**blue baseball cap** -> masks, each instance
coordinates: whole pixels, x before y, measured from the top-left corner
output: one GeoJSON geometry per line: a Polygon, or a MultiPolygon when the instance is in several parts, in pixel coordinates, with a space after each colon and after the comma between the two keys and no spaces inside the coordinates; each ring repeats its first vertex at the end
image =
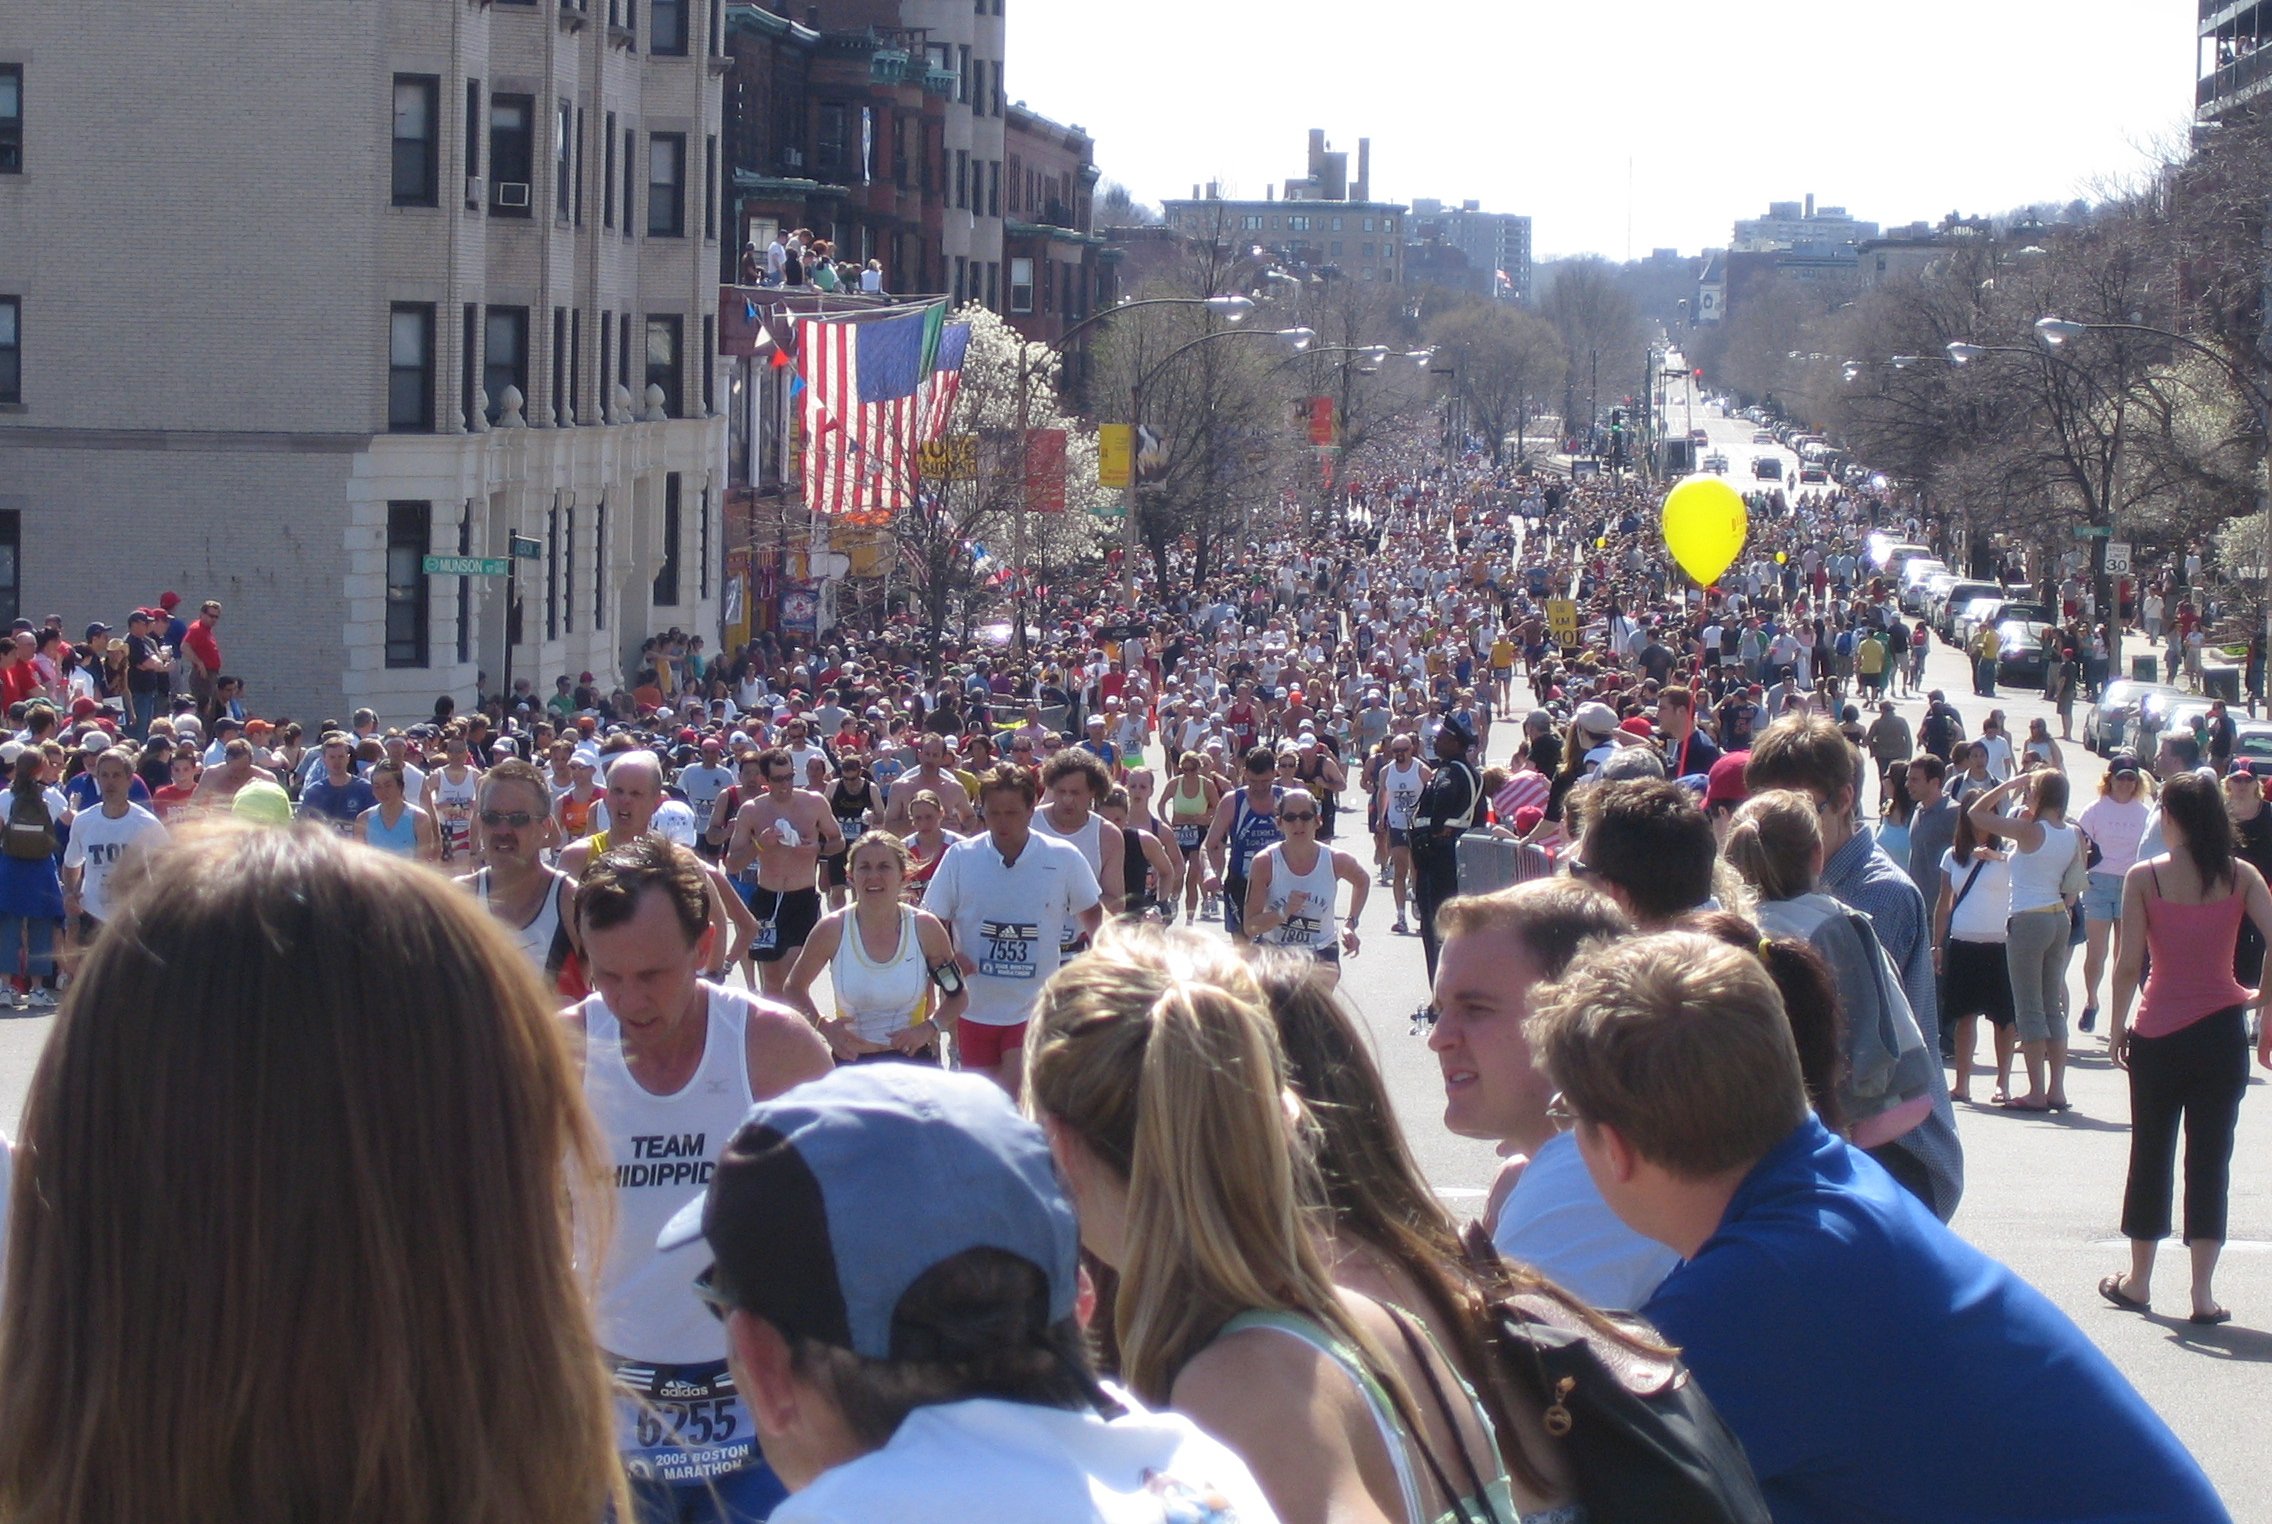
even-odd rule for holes
{"type": "Polygon", "coordinates": [[[981,1077],[910,1064],[888,1063],[843,1067],[752,1108],[723,1151],[706,1192],[675,1214],[657,1240],[667,1252],[705,1239],[715,1259],[711,1293],[785,1331],[879,1360],[909,1357],[895,1346],[895,1316],[905,1292],[932,1268],[973,1248],[1003,1251],[1030,1262],[1046,1277],[1051,1325],[1073,1316],[1077,1286],[1078,1225],[1041,1129],[1021,1116],[1000,1087],[981,1077]]]}

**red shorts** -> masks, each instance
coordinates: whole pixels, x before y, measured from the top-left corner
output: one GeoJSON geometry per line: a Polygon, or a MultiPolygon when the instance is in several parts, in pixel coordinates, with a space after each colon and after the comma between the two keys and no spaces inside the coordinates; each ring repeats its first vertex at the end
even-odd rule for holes
{"type": "Polygon", "coordinates": [[[1022,1051],[1029,1022],[1022,1021],[1013,1025],[989,1025],[965,1019],[957,1024],[955,1042],[960,1065],[967,1069],[985,1069],[999,1066],[1008,1054],[1022,1051]]]}

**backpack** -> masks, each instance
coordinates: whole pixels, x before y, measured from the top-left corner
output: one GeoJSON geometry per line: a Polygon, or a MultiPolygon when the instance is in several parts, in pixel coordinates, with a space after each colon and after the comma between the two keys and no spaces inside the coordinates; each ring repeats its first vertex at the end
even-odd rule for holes
{"type": "Polygon", "coordinates": [[[1602,1313],[1605,1329],[1551,1288],[1517,1282],[1478,1222],[1465,1232],[1463,1246],[1488,1298],[1485,1338],[1498,1377],[1542,1407],[1544,1431],[1558,1445],[1590,1524],[1666,1524],[1768,1524],[1770,1514],[1740,1442],[1674,1351],[1642,1320],[1602,1313]]]}
{"type": "Polygon", "coordinates": [[[54,856],[58,846],[52,820],[43,799],[37,794],[12,792],[4,833],[0,833],[0,845],[7,857],[22,860],[37,860],[54,856]]]}

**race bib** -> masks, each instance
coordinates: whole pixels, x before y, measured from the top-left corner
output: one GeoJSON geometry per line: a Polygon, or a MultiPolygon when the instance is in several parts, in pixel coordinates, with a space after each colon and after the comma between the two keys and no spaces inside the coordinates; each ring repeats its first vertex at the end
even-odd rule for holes
{"type": "Polygon", "coordinates": [[[736,1391],[725,1361],[679,1366],[661,1366],[619,1359],[613,1365],[618,1449],[632,1478],[670,1483],[695,1482],[735,1473],[762,1462],[748,1410],[736,1391]]]}
{"type": "Polygon", "coordinates": [[[1037,977],[1036,951],[1040,942],[1038,923],[982,921],[980,927],[977,969],[980,974],[998,978],[1031,980],[1037,977]]]}
{"type": "Polygon", "coordinates": [[[1198,850],[1202,844],[1204,828],[1197,825],[1176,825],[1174,829],[1175,840],[1179,850],[1188,853],[1198,850]]]}
{"type": "Polygon", "coordinates": [[[1281,945],[1292,947],[1312,947],[1316,945],[1324,924],[1320,918],[1302,915],[1287,916],[1281,931],[1281,945]]]}
{"type": "Polygon", "coordinates": [[[770,918],[759,923],[750,945],[750,950],[754,952],[775,950],[778,945],[778,930],[776,921],[770,918]]]}

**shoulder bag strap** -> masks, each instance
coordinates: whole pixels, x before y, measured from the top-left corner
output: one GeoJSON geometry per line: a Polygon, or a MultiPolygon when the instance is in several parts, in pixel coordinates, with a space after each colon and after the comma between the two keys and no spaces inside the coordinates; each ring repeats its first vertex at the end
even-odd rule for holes
{"type": "MultiPolygon", "coordinates": [[[[1381,1305],[1397,1328],[1422,1373],[1437,1410],[1446,1423],[1462,1467],[1488,1524],[1498,1524],[1496,1504],[1461,1434],[1456,1415],[1430,1358],[1434,1343],[1421,1334],[1403,1310],[1385,1302],[1381,1305]]],[[[1463,1521],[1472,1519],[1466,1501],[1446,1475],[1416,1421],[1412,1425],[1412,1441],[1450,1505],[1463,1521]]],[[[1493,1432],[1478,1403],[1474,1409],[1488,1436],[1493,1432]]]]}
{"type": "Polygon", "coordinates": [[[1971,890],[1984,865],[1976,860],[1973,864],[1963,884],[1952,901],[1950,911],[1950,918],[1953,924],[1955,913],[1971,890]]]}

